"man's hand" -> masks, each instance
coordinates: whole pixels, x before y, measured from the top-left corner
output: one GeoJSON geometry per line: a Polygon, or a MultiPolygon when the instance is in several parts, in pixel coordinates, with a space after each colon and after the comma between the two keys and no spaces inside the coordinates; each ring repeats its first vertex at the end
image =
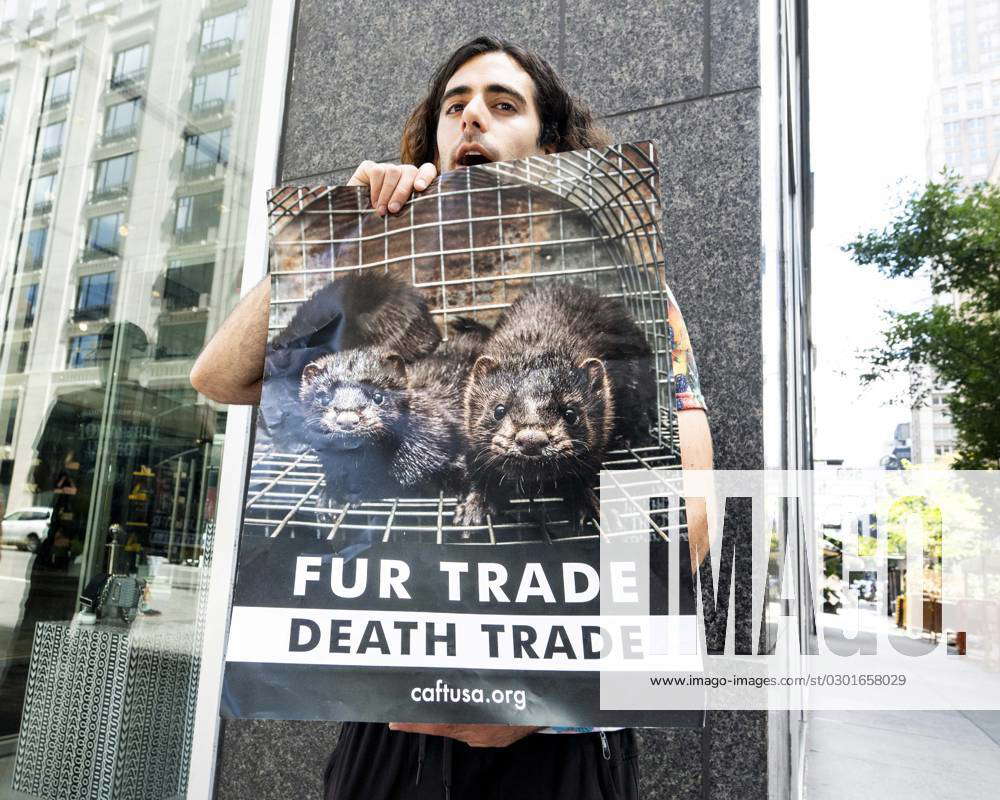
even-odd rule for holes
{"type": "Polygon", "coordinates": [[[348,182],[348,186],[368,186],[370,190],[370,199],[371,205],[381,217],[389,213],[397,214],[415,191],[423,191],[437,175],[436,167],[431,163],[424,163],[419,169],[412,165],[401,165],[389,163],[377,163],[366,160],[361,163],[348,182]]]}
{"type": "Polygon", "coordinates": [[[459,740],[473,747],[505,747],[542,728],[535,726],[516,726],[497,724],[433,724],[411,723],[390,723],[388,727],[392,730],[443,736],[459,740]]]}

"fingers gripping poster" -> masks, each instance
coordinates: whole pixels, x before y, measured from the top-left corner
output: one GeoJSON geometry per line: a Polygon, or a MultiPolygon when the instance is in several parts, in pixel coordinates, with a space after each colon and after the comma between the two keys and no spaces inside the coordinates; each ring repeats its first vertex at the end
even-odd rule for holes
{"type": "MultiPolygon", "coordinates": [[[[675,410],[700,394],[693,354],[665,277],[654,145],[642,142],[462,168],[444,174],[394,215],[383,218],[370,208],[366,187],[278,187],[269,193],[271,299],[268,348],[239,551],[227,656],[223,714],[257,718],[560,725],[658,724],[668,712],[602,711],[598,691],[600,670],[627,670],[637,640],[624,619],[601,614],[601,594],[615,591],[628,573],[601,563],[600,476],[610,470],[680,468],[675,410]]],[[[650,614],[666,613],[665,563],[671,537],[684,538],[684,523],[664,519],[648,531],[650,614]]],[[[691,578],[685,545],[679,574],[691,578]]]]}

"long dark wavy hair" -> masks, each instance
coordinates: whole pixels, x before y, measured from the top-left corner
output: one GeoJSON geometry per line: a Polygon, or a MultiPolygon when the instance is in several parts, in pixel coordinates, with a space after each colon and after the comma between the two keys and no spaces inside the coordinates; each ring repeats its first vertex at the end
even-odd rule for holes
{"type": "Polygon", "coordinates": [[[595,119],[588,106],[570,94],[563,82],[548,62],[537,54],[511,42],[491,36],[479,36],[461,45],[437,68],[430,81],[428,93],[414,108],[404,126],[400,150],[401,162],[416,165],[430,162],[439,166],[436,139],[439,111],[447,82],[462,65],[473,57],[490,52],[505,52],[526,71],[534,82],[534,100],[541,122],[538,146],[543,149],[550,147],[555,153],[611,144],[611,136],[595,119]]]}

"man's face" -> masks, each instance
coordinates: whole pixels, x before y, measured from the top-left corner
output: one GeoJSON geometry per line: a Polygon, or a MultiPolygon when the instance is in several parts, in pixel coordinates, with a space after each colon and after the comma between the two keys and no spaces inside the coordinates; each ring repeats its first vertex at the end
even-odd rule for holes
{"type": "Polygon", "coordinates": [[[465,62],[447,82],[441,106],[438,110],[437,147],[441,172],[481,163],[519,159],[547,152],[538,146],[540,119],[535,105],[533,80],[519,64],[505,53],[497,51],[478,55],[465,62]]]}

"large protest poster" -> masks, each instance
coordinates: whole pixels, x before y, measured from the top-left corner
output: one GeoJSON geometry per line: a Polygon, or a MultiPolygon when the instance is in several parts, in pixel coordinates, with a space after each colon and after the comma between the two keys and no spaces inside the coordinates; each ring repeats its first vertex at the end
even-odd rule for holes
{"type": "MultiPolygon", "coordinates": [[[[656,158],[652,143],[643,142],[463,168],[444,174],[395,216],[378,217],[361,187],[279,187],[270,193],[271,330],[239,551],[227,656],[223,714],[256,718],[492,722],[544,725],[663,724],[670,713],[602,711],[598,696],[600,670],[628,670],[644,648],[642,619],[681,613],[687,645],[694,643],[694,601],[682,514],[668,513],[666,499],[678,497],[679,468],[674,367],[687,359],[683,381],[696,383],[697,373],[664,273],[656,158]],[[600,474],[663,467],[639,541],[652,568],[644,575],[601,559],[600,474]],[[669,543],[681,585],[669,607],[669,543]],[[602,614],[611,595],[637,601],[616,604],[616,615],[602,614]]],[[[674,668],[691,667],[690,657],[680,657],[674,668]]]]}

